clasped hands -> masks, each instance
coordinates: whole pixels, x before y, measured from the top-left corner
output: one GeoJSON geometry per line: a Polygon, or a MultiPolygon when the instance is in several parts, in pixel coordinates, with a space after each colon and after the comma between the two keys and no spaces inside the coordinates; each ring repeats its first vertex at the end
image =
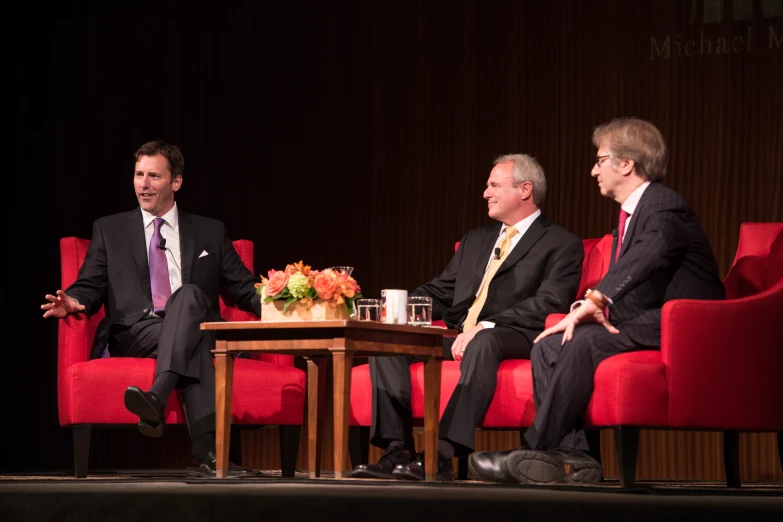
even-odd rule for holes
{"type": "Polygon", "coordinates": [[[43,318],[54,317],[62,320],[70,314],[75,314],[78,320],[82,319],[79,313],[85,311],[85,306],[69,296],[63,290],[57,290],[56,295],[47,294],[45,298],[48,302],[40,306],[44,312],[43,318]]]}
{"type": "MultiPolygon", "coordinates": [[[[545,330],[534,339],[534,344],[544,338],[556,333],[563,332],[561,343],[562,346],[567,342],[572,340],[574,329],[581,324],[594,323],[600,324],[606,328],[609,332],[615,335],[621,333],[607,319],[604,313],[604,308],[598,306],[592,298],[585,298],[581,304],[555,325],[545,330]]],[[[603,297],[598,294],[599,298],[603,297]]]]}

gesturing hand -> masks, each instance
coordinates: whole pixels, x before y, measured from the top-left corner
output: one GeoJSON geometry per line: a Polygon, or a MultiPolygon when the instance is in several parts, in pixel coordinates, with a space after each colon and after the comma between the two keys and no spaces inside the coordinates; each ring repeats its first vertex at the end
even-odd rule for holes
{"type": "Polygon", "coordinates": [[[70,297],[61,290],[57,290],[56,295],[47,294],[45,297],[48,302],[40,306],[44,312],[43,318],[53,317],[61,319],[65,318],[68,314],[77,314],[76,319],[81,320],[81,316],[77,313],[85,311],[85,306],[79,303],[74,299],[70,297]]]}
{"type": "Polygon", "coordinates": [[[545,330],[534,339],[534,343],[555,333],[564,332],[562,337],[561,346],[572,339],[574,330],[578,325],[588,323],[597,323],[602,325],[611,333],[615,335],[621,333],[612,324],[608,322],[602,308],[600,308],[589,299],[585,299],[585,301],[555,325],[545,330]]]}

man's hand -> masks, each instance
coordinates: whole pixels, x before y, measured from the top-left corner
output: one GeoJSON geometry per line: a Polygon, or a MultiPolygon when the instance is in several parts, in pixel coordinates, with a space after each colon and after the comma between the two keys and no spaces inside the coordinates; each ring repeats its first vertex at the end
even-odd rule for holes
{"type": "Polygon", "coordinates": [[[484,329],[484,326],[479,323],[469,330],[458,335],[452,345],[451,350],[454,360],[458,362],[461,361],[465,350],[468,344],[475,336],[478,332],[484,329]]]}
{"type": "Polygon", "coordinates": [[[47,294],[45,297],[48,302],[42,305],[40,309],[45,310],[43,318],[54,317],[60,319],[64,318],[70,314],[77,314],[76,319],[81,320],[79,313],[85,311],[85,306],[70,297],[61,290],[57,290],[56,295],[47,294]]]}
{"type": "Polygon", "coordinates": [[[616,335],[620,333],[606,318],[603,312],[603,308],[600,308],[592,301],[586,298],[583,303],[575,309],[555,325],[545,330],[535,338],[534,344],[546,337],[555,333],[564,332],[561,343],[564,344],[572,339],[574,330],[578,325],[588,323],[597,323],[602,325],[611,333],[616,335]]]}

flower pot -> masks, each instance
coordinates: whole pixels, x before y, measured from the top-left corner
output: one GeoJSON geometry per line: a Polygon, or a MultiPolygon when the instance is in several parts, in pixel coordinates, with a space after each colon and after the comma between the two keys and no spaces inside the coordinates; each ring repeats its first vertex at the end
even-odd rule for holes
{"type": "Polygon", "coordinates": [[[334,306],[325,301],[316,301],[313,306],[308,309],[302,304],[298,302],[290,304],[285,314],[283,311],[284,300],[277,300],[267,303],[262,303],[261,310],[261,320],[265,322],[315,321],[322,320],[339,320],[350,319],[345,304],[334,306]]]}

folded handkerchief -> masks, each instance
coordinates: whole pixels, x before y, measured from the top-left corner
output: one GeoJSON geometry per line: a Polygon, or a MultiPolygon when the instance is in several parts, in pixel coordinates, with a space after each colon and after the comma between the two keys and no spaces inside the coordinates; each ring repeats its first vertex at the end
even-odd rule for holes
{"type": "Polygon", "coordinates": [[[204,257],[208,255],[208,253],[205,249],[199,256],[199,258],[200,258],[204,257]]]}

